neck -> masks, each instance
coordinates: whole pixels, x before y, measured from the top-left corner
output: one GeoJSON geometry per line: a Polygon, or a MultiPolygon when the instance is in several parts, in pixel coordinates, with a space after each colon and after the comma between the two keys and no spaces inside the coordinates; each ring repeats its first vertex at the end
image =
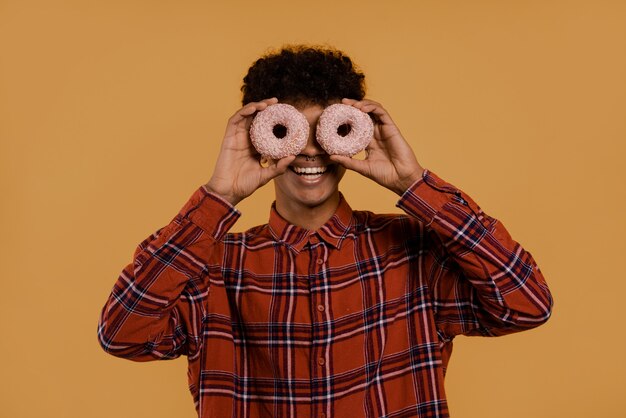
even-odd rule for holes
{"type": "Polygon", "coordinates": [[[277,194],[276,201],[276,211],[286,220],[292,224],[305,229],[314,231],[318,229],[328,221],[334,214],[339,204],[340,196],[338,191],[319,205],[306,205],[297,203],[289,199],[281,199],[277,194]]]}

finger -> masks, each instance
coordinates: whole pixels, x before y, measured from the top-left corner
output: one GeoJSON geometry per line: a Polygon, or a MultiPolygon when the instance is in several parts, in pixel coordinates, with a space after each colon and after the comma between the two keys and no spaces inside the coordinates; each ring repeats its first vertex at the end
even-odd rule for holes
{"type": "Polygon", "coordinates": [[[360,108],[364,106],[373,105],[381,107],[383,106],[380,103],[370,99],[352,100],[354,99],[343,99],[345,100],[345,104],[348,104],[358,108],[360,108]]]}
{"type": "Polygon", "coordinates": [[[259,110],[259,107],[263,109],[270,105],[275,104],[279,101],[276,97],[274,97],[270,98],[264,99],[258,102],[251,102],[246,105],[252,105],[257,106],[257,110],[259,110]]]}
{"type": "Polygon", "coordinates": [[[359,160],[351,158],[346,156],[336,155],[330,155],[330,160],[338,163],[347,169],[357,172],[363,175],[367,175],[368,171],[368,163],[364,160],[359,160]]]}
{"type": "Polygon", "coordinates": [[[229,122],[234,124],[239,122],[244,119],[256,112],[263,110],[269,106],[278,102],[278,98],[272,97],[274,98],[265,99],[261,101],[257,102],[252,102],[248,103],[237,111],[229,120],[229,122]]]}
{"type": "Polygon", "coordinates": [[[274,104],[278,102],[278,99],[275,97],[270,97],[272,98],[268,98],[255,102],[249,102],[244,105],[244,107],[249,106],[255,106],[263,104],[268,105],[274,104]]]}
{"type": "Polygon", "coordinates": [[[262,184],[266,184],[270,180],[284,173],[288,168],[292,161],[293,162],[296,157],[295,155],[291,155],[281,159],[277,161],[273,161],[269,166],[263,169],[262,174],[262,184]]]}
{"type": "Polygon", "coordinates": [[[344,98],[342,99],[342,103],[352,106],[366,113],[370,113],[374,116],[374,120],[378,123],[389,124],[393,124],[393,121],[388,113],[379,102],[368,99],[357,100],[344,98]]]}
{"type": "Polygon", "coordinates": [[[369,114],[373,116],[375,121],[379,123],[386,124],[394,124],[393,120],[387,111],[380,105],[375,103],[370,104],[362,105],[361,110],[364,112],[369,114]]]}
{"type": "Polygon", "coordinates": [[[274,162],[274,164],[270,167],[274,167],[276,171],[277,171],[282,174],[295,159],[297,157],[294,155],[289,155],[279,160],[274,162]]]}
{"type": "Polygon", "coordinates": [[[378,115],[382,114],[386,114],[387,112],[384,108],[380,103],[368,100],[363,100],[355,103],[353,106],[366,113],[374,113],[378,115]]]}
{"type": "Polygon", "coordinates": [[[251,102],[242,107],[238,113],[245,116],[248,116],[258,111],[264,110],[268,106],[277,102],[277,99],[274,98],[270,99],[266,99],[262,101],[258,102],[251,102]]]}

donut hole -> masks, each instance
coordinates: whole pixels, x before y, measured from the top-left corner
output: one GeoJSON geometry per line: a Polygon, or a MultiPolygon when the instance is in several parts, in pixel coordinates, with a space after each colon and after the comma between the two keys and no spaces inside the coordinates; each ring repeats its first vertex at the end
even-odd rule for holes
{"type": "Polygon", "coordinates": [[[287,127],[281,124],[277,124],[273,127],[272,131],[275,137],[281,139],[287,136],[287,127]]]}
{"type": "Polygon", "coordinates": [[[342,137],[344,137],[348,135],[351,131],[352,130],[352,126],[348,123],[343,123],[337,127],[337,134],[342,137]]]}

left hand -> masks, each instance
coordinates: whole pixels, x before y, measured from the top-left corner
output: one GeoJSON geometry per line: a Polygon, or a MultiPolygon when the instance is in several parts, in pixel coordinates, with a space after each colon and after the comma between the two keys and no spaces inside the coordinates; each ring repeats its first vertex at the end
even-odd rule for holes
{"type": "Polygon", "coordinates": [[[379,103],[366,99],[359,101],[351,99],[343,99],[342,103],[352,106],[373,116],[374,124],[374,138],[365,150],[367,158],[360,160],[338,155],[331,155],[330,159],[340,164],[346,168],[357,172],[373,180],[379,184],[401,195],[416,181],[421,178],[424,170],[418,162],[413,151],[387,112],[379,103]]]}

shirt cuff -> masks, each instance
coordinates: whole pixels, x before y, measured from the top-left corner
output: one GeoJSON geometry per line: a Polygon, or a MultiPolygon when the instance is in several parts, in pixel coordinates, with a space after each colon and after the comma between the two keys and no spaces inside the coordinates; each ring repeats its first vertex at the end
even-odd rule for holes
{"type": "Polygon", "coordinates": [[[208,192],[203,184],[192,195],[180,211],[177,216],[181,218],[187,219],[205,231],[216,240],[220,240],[227,231],[231,228],[241,215],[240,211],[238,210],[228,202],[214,193],[208,192]]]}

